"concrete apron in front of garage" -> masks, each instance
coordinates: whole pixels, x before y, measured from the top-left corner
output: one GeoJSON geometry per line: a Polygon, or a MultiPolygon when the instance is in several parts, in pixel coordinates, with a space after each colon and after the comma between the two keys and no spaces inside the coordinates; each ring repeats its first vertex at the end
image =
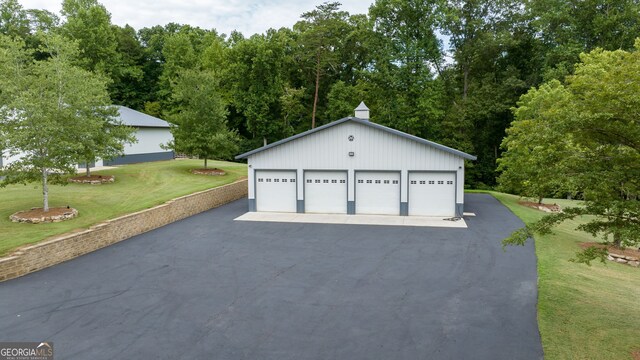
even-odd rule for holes
{"type": "MultiPolygon", "coordinates": [[[[299,223],[343,224],[358,225],[376,225],[399,226],[432,227],[461,228],[467,228],[467,225],[463,218],[439,217],[411,216],[379,215],[358,215],[336,214],[319,214],[297,213],[261,212],[248,212],[234,219],[238,221],[282,222],[299,223]]],[[[464,215],[475,216],[470,214],[464,215]]]]}

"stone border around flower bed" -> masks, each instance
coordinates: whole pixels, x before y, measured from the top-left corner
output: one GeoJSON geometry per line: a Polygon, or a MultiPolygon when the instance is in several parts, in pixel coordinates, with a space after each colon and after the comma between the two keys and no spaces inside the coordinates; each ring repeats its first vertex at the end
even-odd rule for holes
{"type": "Polygon", "coordinates": [[[609,253],[607,257],[608,260],[623,264],[627,264],[628,265],[636,268],[640,267],[640,259],[636,257],[617,254],[613,253],[609,253]]]}
{"type": "Polygon", "coordinates": [[[69,178],[68,181],[72,183],[90,184],[95,185],[109,183],[113,183],[115,180],[115,176],[111,175],[106,175],[108,176],[103,176],[98,180],[90,180],[78,178],[69,178]]]}
{"type": "Polygon", "coordinates": [[[191,171],[192,173],[197,175],[216,176],[222,176],[227,174],[223,170],[217,169],[195,169],[191,171]]]}
{"type": "Polygon", "coordinates": [[[68,220],[75,218],[78,214],[78,210],[73,208],[69,208],[62,215],[45,216],[33,218],[31,217],[26,217],[20,216],[29,211],[22,211],[15,213],[10,216],[10,220],[13,222],[24,223],[36,224],[43,223],[52,223],[60,222],[68,220]]]}
{"type": "Polygon", "coordinates": [[[16,278],[69,260],[171,223],[231,202],[242,198],[246,198],[248,189],[248,181],[244,179],[230,184],[173,199],[152,208],[129,214],[97,224],[84,231],[63,234],[20,249],[8,256],[0,258],[0,281],[16,278]]]}

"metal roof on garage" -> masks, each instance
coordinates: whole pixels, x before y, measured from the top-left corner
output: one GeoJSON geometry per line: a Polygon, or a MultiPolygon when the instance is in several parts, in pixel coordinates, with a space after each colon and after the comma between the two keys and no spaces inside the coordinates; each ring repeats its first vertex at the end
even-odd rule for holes
{"type": "Polygon", "coordinates": [[[323,130],[349,121],[371,127],[432,147],[461,157],[470,160],[476,160],[477,157],[455,149],[397,130],[362,119],[354,117],[347,117],[290,137],[278,141],[263,147],[258,148],[235,157],[235,159],[243,159],[255,154],[289,142],[312,134],[323,130]]]}
{"type": "Polygon", "coordinates": [[[169,123],[163,120],[143,113],[129,108],[124,106],[116,106],[118,110],[119,114],[119,120],[121,120],[124,125],[139,127],[170,128],[169,123]]]}

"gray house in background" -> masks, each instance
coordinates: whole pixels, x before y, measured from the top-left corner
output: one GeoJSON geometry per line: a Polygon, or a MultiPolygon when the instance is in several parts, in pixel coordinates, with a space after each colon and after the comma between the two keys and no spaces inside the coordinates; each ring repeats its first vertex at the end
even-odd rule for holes
{"type": "Polygon", "coordinates": [[[108,161],[106,159],[103,164],[99,161],[95,164],[98,166],[104,165],[106,166],[174,159],[174,152],[165,150],[161,148],[161,144],[165,144],[173,140],[169,127],[169,123],[160,119],[137,111],[123,106],[117,106],[119,113],[119,120],[124,124],[136,128],[135,136],[139,142],[125,146],[125,155],[108,161]]]}
{"type": "MultiPolygon", "coordinates": [[[[137,143],[125,145],[124,155],[108,161],[99,160],[90,166],[106,166],[165,160],[174,159],[174,152],[165,150],[161,148],[161,144],[165,144],[173,140],[169,125],[166,121],[137,111],[123,106],[116,106],[119,113],[119,120],[125,125],[133,127],[136,129],[135,135],[137,143]]],[[[22,155],[9,156],[5,154],[0,154],[0,167],[5,166],[19,159],[22,155]]],[[[85,164],[79,164],[78,168],[84,168],[85,164]]]]}

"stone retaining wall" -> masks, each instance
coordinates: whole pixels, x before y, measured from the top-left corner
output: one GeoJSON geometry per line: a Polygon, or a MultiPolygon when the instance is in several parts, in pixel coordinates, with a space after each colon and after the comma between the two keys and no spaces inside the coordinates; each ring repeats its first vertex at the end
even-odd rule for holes
{"type": "Polygon", "coordinates": [[[0,281],[12,279],[77,257],[154,229],[247,196],[247,179],[230,184],[177,198],[152,208],[123,216],[95,225],[88,229],[80,232],[64,234],[48,240],[21,249],[4,258],[0,258],[0,281]]]}
{"type": "Polygon", "coordinates": [[[612,253],[610,252],[607,257],[608,260],[623,264],[626,264],[630,266],[637,267],[635,268],[640,267],[640,258],[632,256],[628,256],[612,253]]]}

